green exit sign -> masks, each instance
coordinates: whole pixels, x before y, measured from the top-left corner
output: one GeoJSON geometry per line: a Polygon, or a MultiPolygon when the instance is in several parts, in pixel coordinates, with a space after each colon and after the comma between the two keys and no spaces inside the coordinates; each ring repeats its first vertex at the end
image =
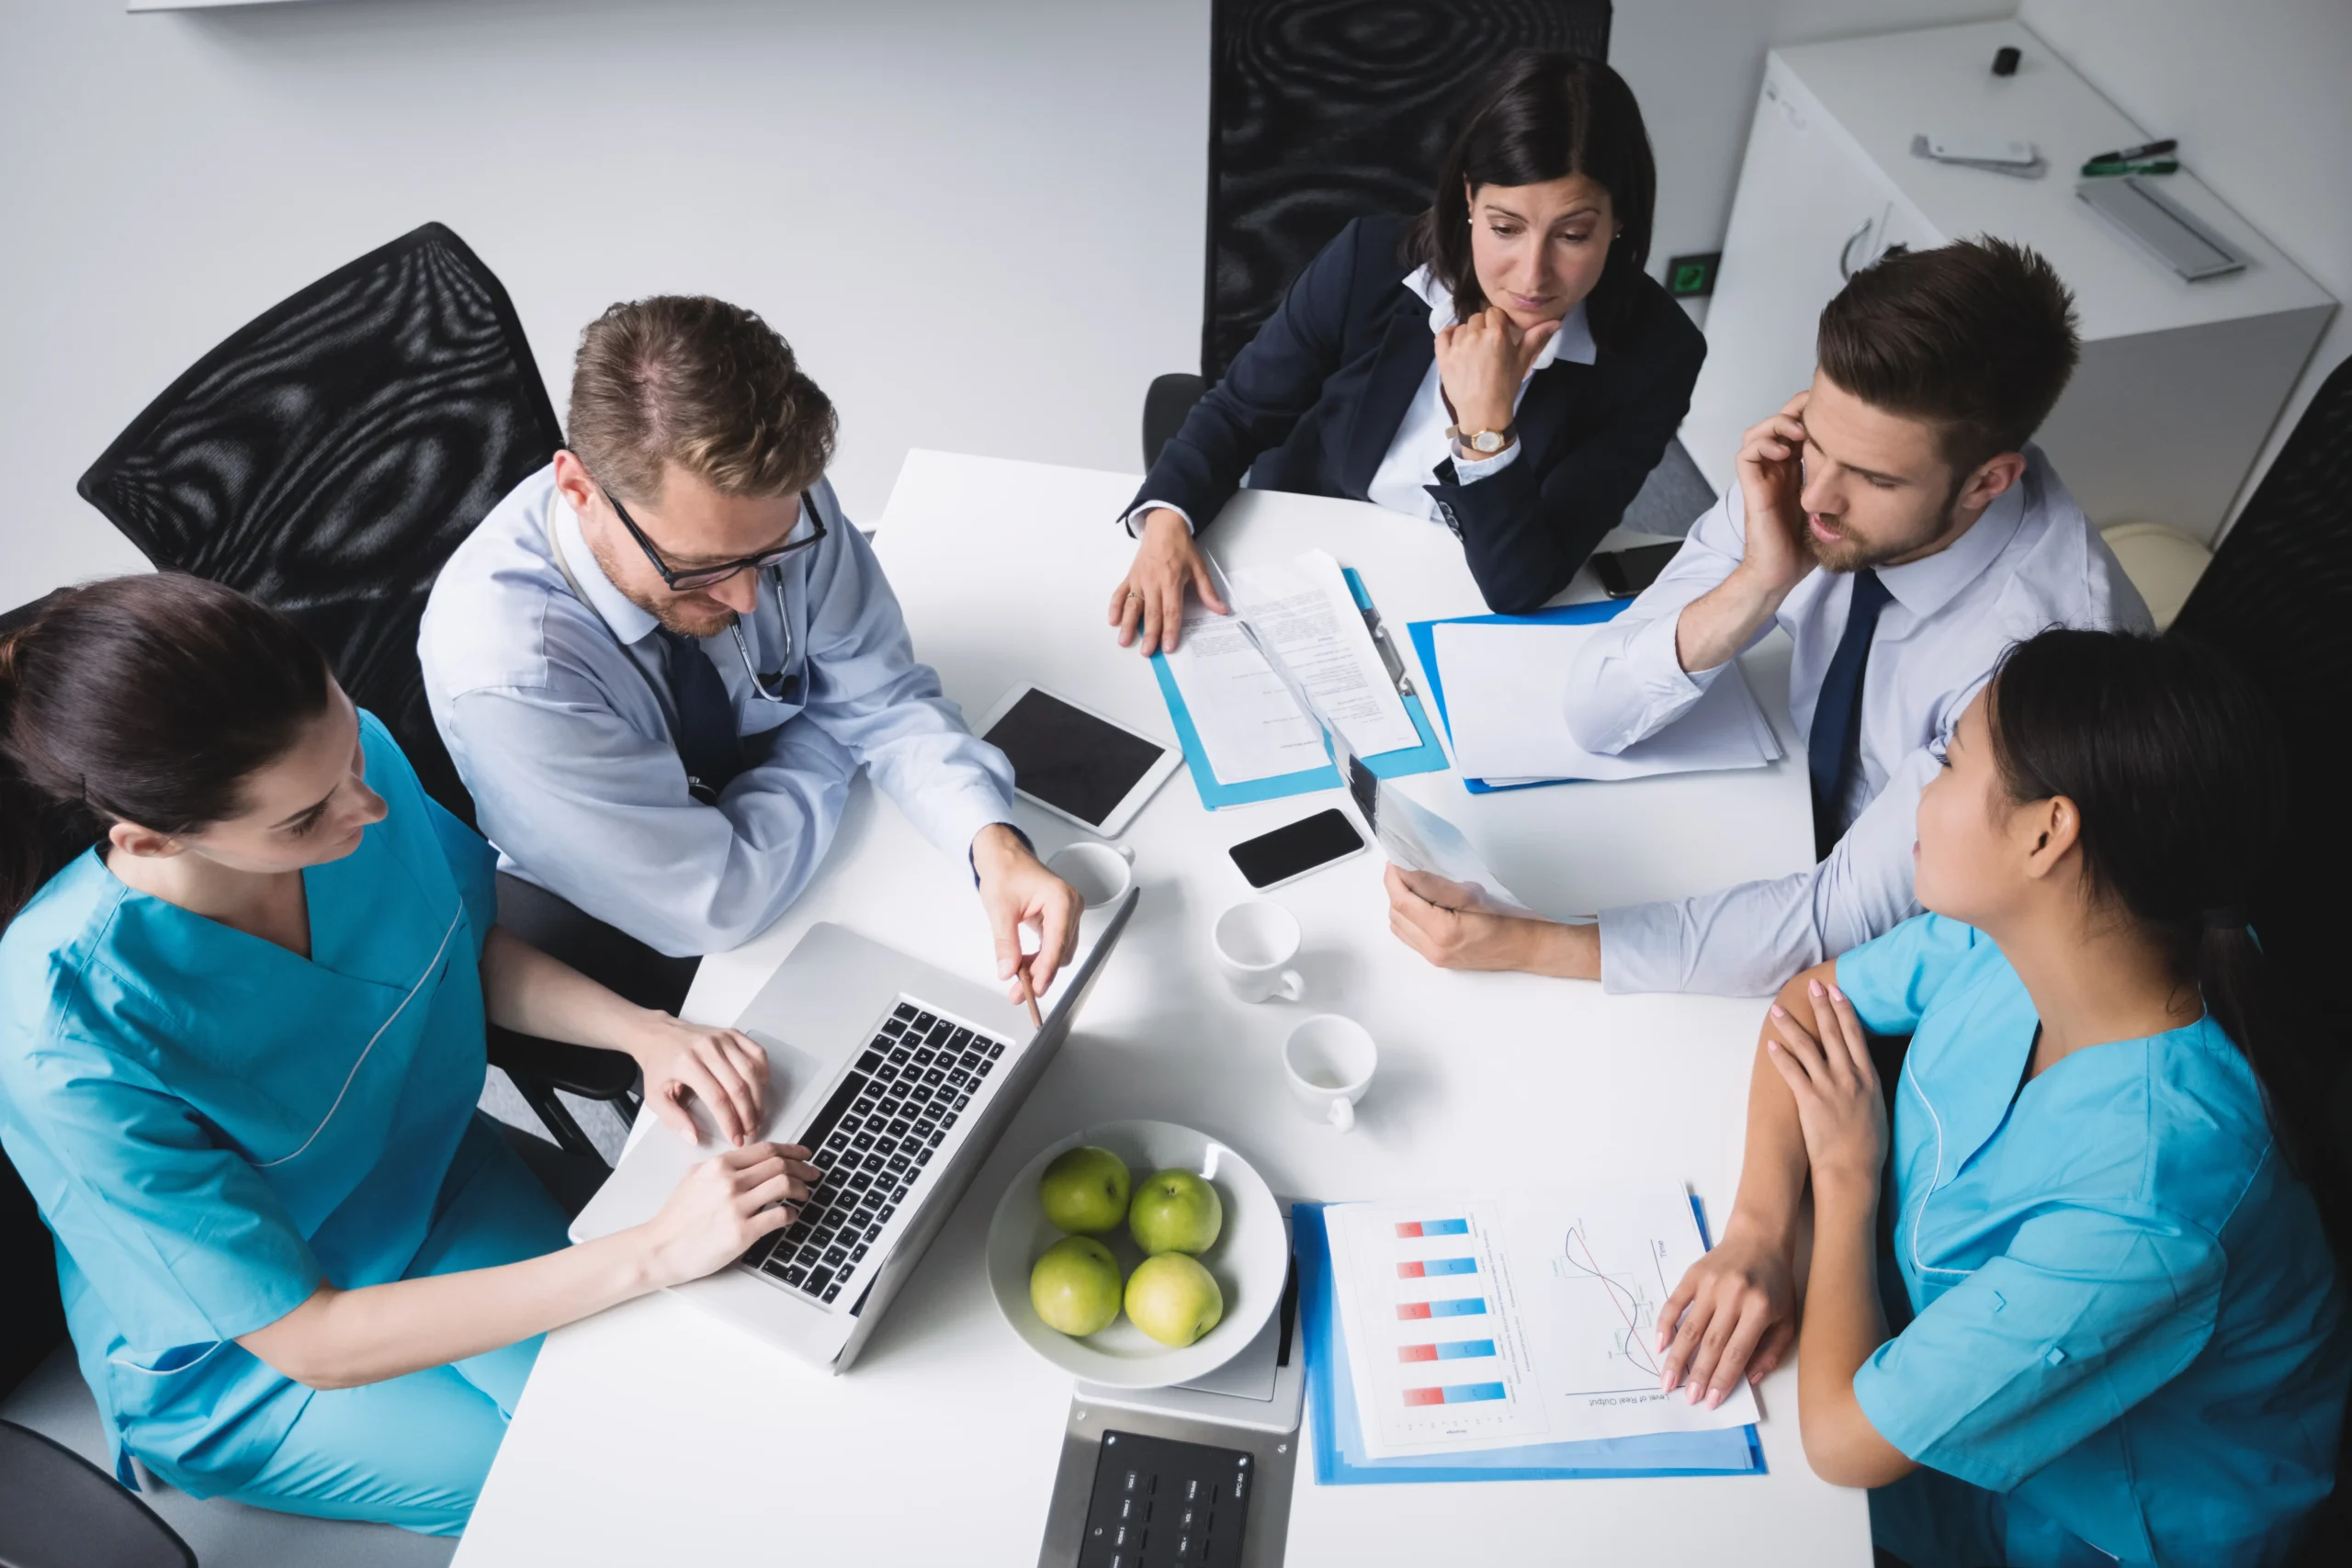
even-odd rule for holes
{"type": "Polygon", "coordinates": [[[1711,295],[1714,288],[1721,259],[1721,252],[1674,256],[1667,264],[1666,279],[1668,294],[1678,298],[1703,297],[1711,295]]]}

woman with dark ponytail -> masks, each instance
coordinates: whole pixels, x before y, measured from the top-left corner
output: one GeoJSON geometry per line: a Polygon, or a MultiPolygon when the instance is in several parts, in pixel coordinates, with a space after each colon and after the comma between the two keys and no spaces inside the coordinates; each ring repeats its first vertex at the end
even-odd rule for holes
{"type": "Polygon", "coordinates": [[[82,1368],[111,1430],[118,1476],[134,1485],[131,1455],[188,1493],[445,1534],[461,1531],[545,1330],[729,1263],[806,1197],[805,1150],[757,1143],[765,1056],[744,1037],[638,1009],[495,927],[490,850],[425,795],[386,730],[343,694],[318,652],[284,619],[228,589],[186,576],[104,581],[55,596],[0,649],[0,1140],[54,1232],[65,1309],[82,1368]],[[689,1092],[734,1145],[692,1170],[658,1218],[634,1230],[567,1249],[564,1217],[475,1107],[484,1083],[484,1016],[518,1031],[630,1052],[644,1068],[648,1102],[690,1137],[689,1092]]]}
{"type": "Polygon", "coordinates": [[[2342,1168],[2317,1124],[2324,1070],[2246,921],[2248,888],[2279,844],[2285,768],[2276,724],[2252,686],[2220,657],[2191,645],[2100,632],[2052,630],[2017,647],[1970,708],[1917,810],[1917,897],[1929,912],[1792,981],[1768,1016],[1752,1081],[1746,1168],[1724,1241],[1667,1302],[1666,1386],[1711,1399],[1778,1362],[1792,1333],[1791,1226],[1809,1179],[1815,1234],[1803,1317],[1797,1405],[1807,1458],[1826,1480],[1871,1488],[1874,1540],[1910,1568],[2113,1562],[2222,1567],[2279,1562],[2332,1484],[2351,1367],[2329,1220],[2341,1219],[2342,1168]],[[1910,1035],[1888,1110],[1872,1053],[1910,1035]]]}

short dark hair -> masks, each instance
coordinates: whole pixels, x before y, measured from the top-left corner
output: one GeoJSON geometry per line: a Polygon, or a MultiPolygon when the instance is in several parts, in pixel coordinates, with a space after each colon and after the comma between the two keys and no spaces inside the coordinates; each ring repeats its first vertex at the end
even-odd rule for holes
{"type": "Polygon", "coordinates": [[[1431,204],[1406,233],[1405,259],[1424,265],[1451,292],[1462,318],[1487,307],[1472,262],[1467,189],[1487,186],[1520,186],[1581,175],[1608,190],[1619,232],[1612,240],[1602,276],[1587,301],[1587,320],[1598,348],[1621,349],[1630,330],[1651,241],[1657,182],[1654,159],[1638,103],[1623,79],[1600,60],[1528,49],[1512,53],[1479,88],[1441,168],[1431,204]]]}
{"type": "Polygon", "coordinates": [[[569,445],[597,481],[636,500],[658,497],[666,466],[673,463],[727,495],[781,495],[805,489],[820,478],[832,455],[838,423],[831,401],[799,367],[792,349],[759,315],[747,309],[707,297],[658,296],[611,306],[583,331],[575,366],[568,423],[569,445]]]}
{"type": "Polygon", "coordinates": [[[1820,313],[1817,341],[1817,367],[1840,388],[1874,406],[1939,425],[1944,457],[1962,475],[1997,455],[2020,449],[2059,400],[2080,355],[2072,294],[2046,260],[2030,248],[1987,235],[1919,252],[1897,247],[1853,276],[1820,313]]]}
{"type": "Polygon", "coordinates": [[[2050,629],[2007,650],[1987,692],[1986,715],[1993,758],[2005,793],[2018,804],[2066,796],[2077,807],[2082,874],[2088,895],[2141,926],[2168,955],[2178,981],[2194,987],[2207,1011],[2247,1059],[2261,1085],[2274,1134],[2290,1168],[2312,1187],[2340,1250],[2348,1239],[2345,1155],[2326,1112],[2335,1067],[2326,1035],[2311,1023],[2314,976],[2285,973],[2258,945],[2249,923],[2264,913],[2248,903],[2285,846],[2290,770],[2277,714],[2254,681],[2223,653],[2177,634],[2156,637],[2081,629],[2050,629]]]}
{"type": "Polygon", "coordinates": [[[0,643],[0,927],[70,860],[104,839],[111,823],[124,820],[166,834],[188,833],[239,814],[245,780],[292,748],[306,724],[327,708],[333,685],[326,660],[284,616],[232,588],[193,576],[168,571],[107,579],[60,591],[0,643]]]}

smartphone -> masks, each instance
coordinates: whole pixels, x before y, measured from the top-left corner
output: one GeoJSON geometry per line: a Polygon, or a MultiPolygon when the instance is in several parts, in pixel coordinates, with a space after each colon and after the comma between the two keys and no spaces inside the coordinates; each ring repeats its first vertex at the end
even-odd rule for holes
{"type": "Polygon", "coordinates": [[[1367,845],[1343,812],[1332,807],[1230,848],[1231,858],[1253,889],[1265,892],[1322,867],[1363,852],[1367,845]]]}
{"type": "Polygon", "coordinates": [[[1652,583],[1682,547],[1679,544],[1664,544],[1595,554],[1589,560],[1605,592],[1611,598],[1633,598],[1652,583]]]}

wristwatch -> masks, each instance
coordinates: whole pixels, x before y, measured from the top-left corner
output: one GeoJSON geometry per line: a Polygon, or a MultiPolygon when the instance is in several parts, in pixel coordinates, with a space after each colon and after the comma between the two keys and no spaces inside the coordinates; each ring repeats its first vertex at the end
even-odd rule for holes
{"type": "Polygon", "coordinates": [[[1515,436],[1515,423],[1498,429],[1465,432],[1458,426],[1448,426],[1447,435],[1459,448],[1475,452],[1481,457],[1490,457],[1503,450],[1515,436]]]}

